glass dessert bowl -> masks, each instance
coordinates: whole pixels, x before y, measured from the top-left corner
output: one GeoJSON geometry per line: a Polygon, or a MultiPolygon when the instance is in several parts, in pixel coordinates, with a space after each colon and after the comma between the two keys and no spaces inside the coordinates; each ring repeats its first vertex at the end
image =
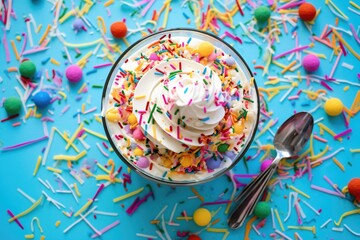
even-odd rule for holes
{"type": "Polygon", "coordinates": [[[252,74],[245,62],[235,49],[219,38],[208,33],[193,29],[178,28],[161,31],[143,38],[132,45],[119,57],[108,75],[102,96],[102,119],[106,134],[114,150],[121,160],[141,175],[156,182],[174,185],[191,185],[206,182],[223,174],[236,165],[250,146],[256,132],[259,116],[259,103],[258,90],[252,74]]]}

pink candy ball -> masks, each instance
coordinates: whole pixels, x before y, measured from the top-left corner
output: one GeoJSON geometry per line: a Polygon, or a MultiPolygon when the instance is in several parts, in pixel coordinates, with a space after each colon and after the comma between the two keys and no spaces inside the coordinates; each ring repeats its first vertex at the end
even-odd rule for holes
{"type": "Polygon", "coordinates": [[[260,171],[262,172],[264,171],[272,164],[273,160],[271,159],[267,159],[263,161],[260,167],[260,171]]]}
{"type": "Polygon", "coordinates": [[[139,128],[141,127],[137,127],[133,132],[133,136],[135,140],[139,140],[141,141],[145,139],[145,137],[141,129],[139,128]]]}
{"type": "Polygon", "coordinates": [[[159,60],[159,58],[157,54],[155,53],[151,53],[151,56],[150,54],[149,59],[155,61],[155,60],[159,60]]]}
{"type": "Polygon", "coordinates": [[[71,65],[66,69],[65,74],[66,76],[69,81],[69,82],[76,83],[80,81],[82,77],[83,73],[81,68],[79,66],[75,65],[71,65]]]}
{"type": "Polygon", "coordinates": [[[143,168],[147,168],[150,164],[149,159],[146,157],[140,157],[137,161],[136,163],[138,167],[143,168]]]}
{"type": "Polygon", "coordinates": [[[320,61],[318,57],[312,54],[309,54],[305,56],[302,61],[302,64],[304,68],[307,72],[312,72],[316,71],[319,67],[320,63],[320,61]]]}

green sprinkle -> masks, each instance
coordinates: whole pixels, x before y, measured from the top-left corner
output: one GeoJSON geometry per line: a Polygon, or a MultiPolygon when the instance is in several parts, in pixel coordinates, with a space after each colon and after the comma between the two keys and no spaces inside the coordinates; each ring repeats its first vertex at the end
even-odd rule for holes
{"type": "Polygon", "coordinates": [[[254,103],[252,102],[255,102],[251,99],[243,97],[244,100],[254,103]]]}
{"type": "Polygon", "coordinates": [[[150,123],[151,120],[154,112],[156,108],[157,104],[155,103],[152,109],[149,117],[147,123],[150,123]]]}
{"type": "Polygon", "coordinates": [[[205,84],[206,85],[208,85],[208,83],[204,78],[203,81],[205,84]]]}
{"type": "Polygon", "coordinates": [[[103,88],[103,85],[92,85],[92,88],[103,88]]]}

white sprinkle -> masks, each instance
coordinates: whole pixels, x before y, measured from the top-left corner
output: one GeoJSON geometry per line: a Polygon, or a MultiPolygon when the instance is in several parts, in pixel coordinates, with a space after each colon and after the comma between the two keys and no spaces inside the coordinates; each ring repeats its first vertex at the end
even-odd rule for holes
{"type": "Polygon", "coordinates": [[[48,189],[50,189],[50,188],[39,176],[38,179],[40,182],[41,183],[48,189]]]}
{"type": "Polygon", "coordinates": [[[157,236],[144,234],[140,233],[136,233],[136,236],[141,237],[143,237],[149,239],[157,239],[157,236]]]}
{"type": "Polygon", "coordinates": [[[171,237],[170,237],[166,228],[164,217],[164,215],[162,215],[162,221],[161,222],[164,233],[167,240],[171,240],[171,237]]]}
{"type": "Polygon", "coordinates": [[[69,172],[71,176],[72,176],[82,185],[84,182],[84,180],[78,175],[73,171],[71,171],[69,172]]]}
{"type": "Polygon", "coordinates": [[[292,240],[292,239],[283,233],[276,229],[275,232],[282,237],[288,240],[292,240]]]}
{"type": "Polygon", "coordinates": [[[17,188],[17,191],[20,193],[26,198],[33,203],[34,203],[37,201],[35,200],[24,192],[19,188],[17,188]]]}
{"type": "Polygon", "coordinates": [[[354,231],[349,227],[345,224],[344,223],[344,227],[349,231],[356,236],[359,236],[360,238],[360,233],[358,233],[354,231]]]}
{"type": "Polygon", "coordinates": [[[158,235],[162,240],[166,240],[163,236],[159,230],[156,230],[156,232],[158,235]]]}
{"type": "Polygon", "coordinates": [[[55,191],[53,187],[51,185],[48,180],[45,180],[45,181],[49,187],[52,192],[55,193],[55,191]]]}
{"type": "Polygon", "coordinates": [[[261,235],[259,231],[258,232],[258,228],[257,230],[256,228],[253,224],[252,226],[253,230],[260,236],[261,235]]]}
{"type": "Polygon", "coordinates": [[[314,212],[318,215],[319,215],[321,214],[308,203],[304,200],[303,199],[299,199],[306,205],[314,212]]]}
{"type": "Polygon", "coordinates": [[[50,136],[48,140],[48,143],[45,150],[42,161],[42,162],[43,167],[46,163],[47,158],[50,148],[51,145],[53,140],[55,129],[55,128],[54,126],[51,130],[50,136]]]}
{"type": "Polygon", "coordinates": [[[276,227],[274,219],[274,211],[272,207],[271,209],[271,213],[272,221],[272,225],[273,229],[276,229],[276,227]]]}
{"type": "Polygon", "coordinates": [[[165,205],[160,211],[154,219],[155,220],[157,220],[163,212],[167,209],[168,205],[165,205]]]}
{"type": "Polygon", "coordinates": [[[59,193],[69,194],[70,193],[71,195],[71,191],[69,190],[57,190],[54,192],[59,193]]]}
{"type": "Polygon", "coordinates": [[[330,219],[329,219],[320,226],[320,228],[324,228],[326,225],[332,221],[331,217],[330,219]]]}
{"type": "Polygon", "coordinates": [[[106,153],[98,142],[97,141],[96,145],[100,151],[105,157],[109,157],[108,153],[106,153]]]}
{"type": "Polygon", "coordinates": [[[103,235],[102,234],[102,233],[93,226],[86,218],[86,216],[85,218],[82,214],[78,215],[83,219],[94,232],[99,236],[103,235]]]}
{"type": "Polygon", "coordinates": [[[77,203],[78,203],[78,199],[75,194],[71,187],[70,186],[66,181],[64,181],[66,180],[57,173],[53,173],[69,188],[69,189],[72,193],[73,196],[77,203]]]}
{"type": "Polygon", "coordinates": [[[172,211],[170,216],[169,223],[173,222],[173,217],[175,213],[178,203],[175,203],[175,204],[172,211]]]}
{"type": "Polygon", "coordinates": [[[52,203],[57,207],[55,208],[61,209],[61,207],[65,208],[65,206],[52,198],[44,191],[42,191],[43,195],[45,195],[47,201],[51,202],[52,203]]]}
{"type": "Polygon", "coordinates": [[[107,212],[99,211],[94,211],[94,214],[102,215],[109,216],[118,216],[118,213],[107,212]]]}
{"type": "Polygon", "coordinates": [[[324,120],[324,118],[322,117],[314,121],[314,124],[318,124],[317,123],[324,120]]]}
{"type": "MultiPolygon", "coordinates": [[[[81,218],[77,220],[66,228],[63,232],[64,233],[68,232],[69,230],[81,221],[83,220],[81,218]]],[[[87,212],[83,217],[89,216],[88,215],[96,210],[97,206],[95,206],[87,212]]]]}
{"type": "Polygon", "coordinates": [[[353,9],[349,7],[348,8],[349,10],[354,13],[358,15],[360,15],[360,12],[353,9]]]}
{"type": "Polygon", "coordinates": [[[354,66],[344,62],[342,62],[341,66],[350,70],[353,70],[354,66]]]}
{"type": "Polygon", "coordinates": [[[341,228],[333,227],[332,230],[338,232],[343,232],[344,228],[341,228]]]}

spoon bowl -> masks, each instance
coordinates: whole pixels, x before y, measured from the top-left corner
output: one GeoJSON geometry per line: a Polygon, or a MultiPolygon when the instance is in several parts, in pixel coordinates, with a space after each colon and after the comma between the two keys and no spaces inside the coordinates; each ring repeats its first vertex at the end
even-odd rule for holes
{"type": "Polygon", "coordinates": [[[271,165],[248,184],[238,196],[233,200],[235,206],[228,219],[228,223],[229,227],[235,229],[241,227],[247,216],[251,214],[254,209],[257,202],[266,188],[271,178],[275,172],[279,163],[282,159],[294,156],[302,149],[309,139],[311,135],[314,123],[313,117],[308,112],[299,112],[286,120],[277,131],[273,141],[277,154],[271,165]]]}

